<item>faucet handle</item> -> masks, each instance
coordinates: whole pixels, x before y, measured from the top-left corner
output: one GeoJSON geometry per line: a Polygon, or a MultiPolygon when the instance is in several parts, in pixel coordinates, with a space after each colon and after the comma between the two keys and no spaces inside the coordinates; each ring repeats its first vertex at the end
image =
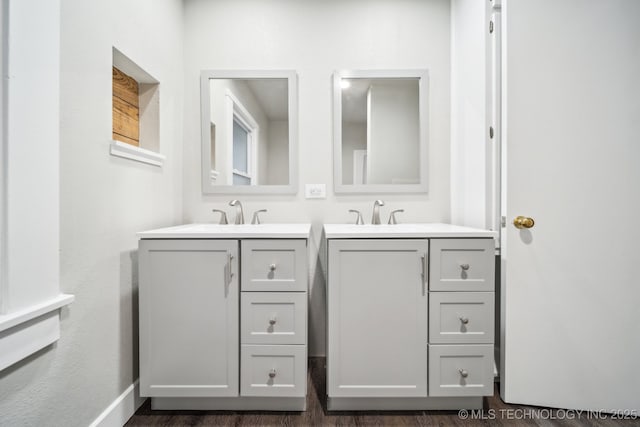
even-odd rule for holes
{"type": "Polygon", "coordinates": [[[221,214],[219,224],[223,224],[224,225],[228,224],[226,212],[218,209],[212,209],[212,212],[218,212],[221,214]]]}
{"type": "Polygon", "coordinates": [[[254,213],[252,219],[251,224],[259,224],[261,223],[258,215],[262,212],[267,212],[267,210],[266,209],[262,209],[255,212],[254,213]]]}
{"type": "Polygon", "coordinates": [[[360,211],[351,209],[351,210],[348,211],[351,213],[355,213],[357,214],[356,225],[363,225],[364,223],[362,215],[360,211]]]}
{"type": "Polygon", "coordinates": [[[397,221],[395,215],[398,212],[404,212],[404,209],[399,209],[391,211],[388,222],[388,224],[397,224],[397,221]]]}

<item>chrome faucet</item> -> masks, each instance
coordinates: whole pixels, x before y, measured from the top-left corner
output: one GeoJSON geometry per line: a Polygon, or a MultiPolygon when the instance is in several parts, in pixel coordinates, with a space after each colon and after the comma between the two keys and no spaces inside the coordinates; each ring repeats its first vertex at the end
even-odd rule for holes
{"type": "Polygon", "coordinates": [[[384,202],[381,200],[375,200],[373,208],[373,212],[371,224],[377,225],[381,224],[380,217],[379,208],[380,206],[384,206],[384,202]]]}
{"type": "Polygon", "coordinates": [[[234,223],[237,224],[243,224],[245,223],[244,219],[243,210],[240,200],[235,199],[229,202],[230,207],[231,206],[235,206],[236,208],[236,214],[234,223]]]}

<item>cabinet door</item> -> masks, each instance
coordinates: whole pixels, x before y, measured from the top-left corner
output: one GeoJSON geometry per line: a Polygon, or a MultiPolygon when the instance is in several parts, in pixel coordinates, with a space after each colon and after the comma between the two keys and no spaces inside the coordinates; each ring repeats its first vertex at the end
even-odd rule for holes
{"type": "Polygon", "coordinates": [[[328,394],[332,397],[407,397],[427,395],[427,342],[428,308],[426,282],[428,240],[330,240],[328,266],[328,394]]]}
{"type": "Polygon", "coordinates": [[[238,242],[234,240],[141,240],[139,248],[140,362],[141,396],[238,396],[239,335],[238,242]]]}

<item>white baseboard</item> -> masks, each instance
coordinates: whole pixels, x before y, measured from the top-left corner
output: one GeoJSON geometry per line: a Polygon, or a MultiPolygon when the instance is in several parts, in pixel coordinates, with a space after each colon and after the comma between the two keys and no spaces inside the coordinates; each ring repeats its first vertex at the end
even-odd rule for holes
{"type": "Polygon", "coordinates": [[[90,427],[121,427],[133,416],[135,412],[144,402],[147,399],[140,397],[139,381],[138,379],[132,384],[105,409],[90,425],[90,427]]]}

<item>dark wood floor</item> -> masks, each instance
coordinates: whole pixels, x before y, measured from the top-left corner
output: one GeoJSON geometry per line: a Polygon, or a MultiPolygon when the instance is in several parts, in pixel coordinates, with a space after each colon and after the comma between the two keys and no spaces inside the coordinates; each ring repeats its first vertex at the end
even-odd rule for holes
{"type": "Polygon", "coordinates": [[[126,426],[557,426],[640,426],[640,419],[630,420],[616,420],[596,414],[581,414],[552,410],[544,408],[504,404],[499,397],[497,391],[493,396],[485,398],[484,409],[480,415],[484,419],[469,419],[474,416],[467,412],[468,418],[461,417],[457,411],[362,412],[326,412],[326,400],[324,358],[311,358],[309,364],[309,374],[307,404],[307,412],[246,412],[224,411],[151,411],[149,399],[127,423],[126,426]]]}

